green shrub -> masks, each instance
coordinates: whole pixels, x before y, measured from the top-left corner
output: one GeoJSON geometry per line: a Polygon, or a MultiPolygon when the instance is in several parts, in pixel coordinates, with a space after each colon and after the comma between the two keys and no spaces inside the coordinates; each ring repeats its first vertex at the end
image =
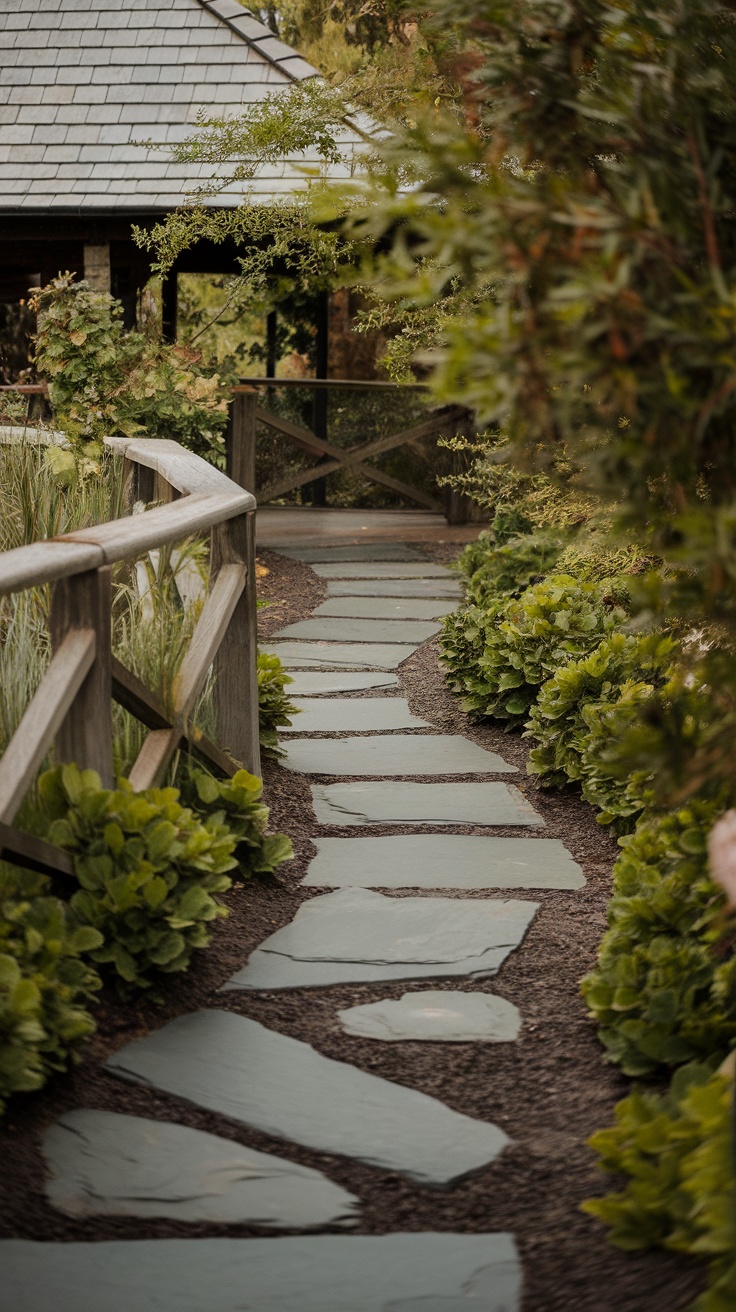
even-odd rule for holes
{"type": "Polygon", "coordinates": [[[235,853],[240,873],[246,875],[271,873],[277,866],[293,857],[291,840],[285,834],[266,834],[269,811],[261,799],[263,787],[261,779],[241,769],[232,779],[219,780],[203,771],[193,771],[182,790],[185,801],[190,799],[195,810],[204,810],[218,817],[223,816],[229,829],[235,840],[235,853]]]}
{"type": "Polygon", "coordinates": [[[70,274],[58,277],[34,296],[34,307],[40,314],[36,345],[36,364],[39,374],[49,381],[49,398],[55,421],[74,440],[85,445],[89,455],[97,455],[101,438],[110,433],[172,438],[223,465],[225,452],[222,433],[227,421],[227,397],[220,377],[201,368],[197,354],[180,346],[157,342],[141,333],[123,329],[121,304],[108,294],[92,291],[86,282],[74,282],[70,274]]]}
{"type": "Polygon", "coordinates": [[[258,656],[258,682],[260,742],[262,751],[269,756],[281,756],[283,752],[279,745],[277,729],[281,726],[291,725],[291,716],[299,713],[299,709],[291,703],[285,690],[287,685],[293,682],[293,678],[285,671],[278,656],[259,651],[258,656]]]}
{"type": "Polygon", "coordinates": [[[582,991],[591,1014],[602,1027],[600,1034],[610,1059],[631,1076],[645,1076],[660,1068],[725,1051],[736,1036],[736,957],[719,949],[721,934],[717,913],[724,899],[707,874],[706,835],[723,807],[715,803],[694,802],[677,812],[640,822],[635,833],[621,841],[623,850],[614,867],[614,891],[608,912],[609,928],[601,945],[597,965],[582,981],[582,991]]]}
{"type": "Polygon", "coordinates": [[[624,685],[641,684],[649,688],[663,684],[668,676],[676,644],[672,639],[658,633],[642,636],[629,636],[616,632],[606,638],[588,655],[564,665],[542,686],[528,722],[525,736],[533,738],[538,745],[531,750],[528,773],[536,775],[543,787],[561,786],[570,781],[580,781],[586,777],[594,718],[589,713],[591,706],[600,712],[619,701],[624,685]]]}
{"type": "Polygon", "coordinates": [[[450,685],[464,693],[463,708],[475,714],[494,716],[518,724],[525,720],[541,686],[566,662],[589,653],[627,618],[623,609],[613,604],[605,585],[579,583],[567,576],[554,575],[522,593],[520,597],[494,603],[484,609],[476,607],[446,620],[441,641],[442,659],[450,672],[450,685]]]}
{"type": "Polygon", "coordinates": [[[49,816],[53,817],[48,840],[74,855],[76,877],[81,887],[70,899],[71,908],[80,921],[100,931],[104,942],[91,953],[93,961],[111,968],[122,984],[147,989],[157,975],[186,970],[193,950],[209,944],[211,922],[227,913],[214,896],[231,887],[228,872],[238,864],[234,855],[237,838],[226,824],[221,810],[203,820],[181,804],[177,788],[151,789],[136,794],[124,779],[114,791],[103,789],[95,772],[69,765],[49,771],[39,779],[39,794],[49,816]]]}
{"type": "Polygon", "coordinates": [[[478,562],[473,572],[468,575],[466,590],[468,600],[475,605],[483,606],[503,596],[518,596],[533,584],[540,581],[554,567],[563,545],[563,539],[552,533],[540,532],[507,539],[494,545],[491,538],[486,539],[487,548],[483,553],[475,552],[475,558],[478,562]]]}
{"type": "Polygon", "coordinates": [[[627,1251],[657,1247],[712,1258],[709,1290],[695,1303],[694,1312],[732,1312],[736,1299],[736,1203],[732,1165],[733,1155],[731,1137],[733,1078],[724,1071],[712,1073],[712,1066],[691,1064],[677,1072],[666,1095],[638,1090],[617,1105],[615,1126],[595,1134],[590,1143],[600,1155],[602,1169],[630,1177],[625,1190],[585,1202],[582,1209],[611,1226],[611,1242],[627,1251]]]}
{"type": "Polygon", "coordinates": [[[40,1089],[51,1072],[63,1070],[73,1058],[75,1046],[96,1028],[87,1006],[101,982],[96,972],[80,955],[99,948],[103,937],[91,927],[78,925],[68,906],[53,896],[22,897],[17,889],[14,896],[7,896],[0,906],[0,1113],[10,1094],[40,1089]]]}

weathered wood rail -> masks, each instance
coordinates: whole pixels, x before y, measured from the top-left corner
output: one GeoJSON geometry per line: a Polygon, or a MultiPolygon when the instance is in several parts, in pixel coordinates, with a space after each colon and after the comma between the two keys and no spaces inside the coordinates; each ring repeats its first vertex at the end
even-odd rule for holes
{"type": "Polygon", "coordinates": [[[109,438],[106,444],[124,458],[127,502],[164,502],[140,513],[0,554],[0,596],[47,584],[54,585],[49,619],[53,658],[0,762],[0,852],[16,862],[54,873],[71,873],[71,863],[65,853],[12,827],[13,822],[41,764],[53,744],[55,759],[96,770],[105,786],[113,785],[112,702],[117,701],[150,730],[128,777],[137,791],[161,782],[176,751],[185,744],[218,771],[231,775],[242,765],[260,774],[255,573],[255,498],[245,488],[175,442],[156,439],[109,438]],[[177,673],[170,709],[112,654],[112,567],[187,537],[208,532],[212,535],[209,588],[188,649],[177,673]],[[216,743],[208,739],[191,722],[192,711],[212,667],[215,675],[216,743]]]}

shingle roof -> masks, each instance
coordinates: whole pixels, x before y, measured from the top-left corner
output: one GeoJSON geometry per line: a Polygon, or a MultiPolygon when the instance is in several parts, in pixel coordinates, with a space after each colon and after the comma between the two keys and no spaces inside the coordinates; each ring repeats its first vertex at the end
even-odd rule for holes
{"type": "MultiPolygon", "coordinates": [[[[150,151],[136,142],[177,143],[190,136],[200,109],[212,116],[229,116],[269,94],[317,72],[292,49],[282,43],[237,0],[0,0],[0,211],[154,211],[175,207],[201,178],[211,176],[212,167],[177,164],[164,152],[150,151]]],[[[304,178],[289,160],[266,167],[248,187],[259,200],[276,199],[304,186],[304,178]]],[[[330,167],[330,176],[346,176],[360,135],[345,127],[345,166],[330,167]]],[[[218,195],[217,204],[235,204],[241,193],[218,195]]]]}

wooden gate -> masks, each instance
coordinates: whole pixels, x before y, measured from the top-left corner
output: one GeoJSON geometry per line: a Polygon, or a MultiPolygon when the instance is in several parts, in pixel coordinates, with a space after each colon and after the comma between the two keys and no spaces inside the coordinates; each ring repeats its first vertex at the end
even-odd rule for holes
{"type": "MultiPolygon", "coordinates": [[[[472,411],[457,405],[432,409],[423,422],[347,448],[338,446],[307,428],[272,412],[261,404],[260,398],[264,389],[289,388],[309,389],[318,394],[333,390],[352,391],[372,389],[388,392],[427,391],[421,384],[405,386],[381,382],[336,380],[252,378],[234,388],[229,437],[230,471],[232,477],[244,486],[255,487],[258,504],[265,504],[338,471],[349,471],[382,486],[431,511],[445,514],[450,523],[468,522],[470,500],[448,489],[443,497],[439,490],[437,496],[400,480],[370,463],[378,456],[407,446],[425,462],[432,463],[422,445],[428,439],[449,438],[459,434],[469,437],[476,431],[472,411]],[[257,425],[264,425],[314,460],[309,466],[259,487],[256,453],[257,425]]],[[[444,463],[448,472],[459,464],[449,452],[444,463]]]]}

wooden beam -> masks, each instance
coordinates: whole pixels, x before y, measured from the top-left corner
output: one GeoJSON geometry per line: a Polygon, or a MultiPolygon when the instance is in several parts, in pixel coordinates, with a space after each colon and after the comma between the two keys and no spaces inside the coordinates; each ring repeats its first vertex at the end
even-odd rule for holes
{"type": "Polygon", "coordinates": [[[95,659],[96,640],[94,629],[87,628],[69,632],[58,648],[34,696],[28,706],[0,762],[0,821],[11,824],[41,764],[66,717],[95,659]]]}
{"type": "Polygon", "coordinates": [[[0,858],[8,860],[23,868],[39,871],[50,876],[62,875],[74,877],[74,866],[71,856],[62,850],[36,837],[24,833],[0,821],[0,858]]]}
{"type": "Polygon", "coordinates": [[[230,620],[246,584],[246,566],[240,562],[222,565],[206,599],[189,646],[174,683],[173,698],[176,719],[183,721],[188,719],[197,697],[203,686],[218,649],[226,633],[230,620]]]}
{"type": "Polygon", "coordinates": [[[100,777],[103,787],[113,787],[112,740],[111,654],[112,568],[108,566],[58,581],[54,589],[49,617],[49,625],[54,651],[59,650],[68,634],[77,630],[93,629],[95,636],[94,660],[57,732],[55,750],[56,761],[63,763],[74,763],[83,769],[94,769],[100,777]]]}
{"type": "Polygon", "coordinates": [[[183,737],[182,730],[176,726],[169,729],[153,730],[147,736],[128,777],[132,787],[136,792],[157,786],[161,783],[172,757],[181,744],[183,737]]]}
{"type": "Polygon", "coordinates": [[[141,680],[125,667],[117,658],[112,657],[112,696],[126,710],[150,729],[166,729],[172,727],[172,717],[167,714],[163,705],[141,680]]]}

